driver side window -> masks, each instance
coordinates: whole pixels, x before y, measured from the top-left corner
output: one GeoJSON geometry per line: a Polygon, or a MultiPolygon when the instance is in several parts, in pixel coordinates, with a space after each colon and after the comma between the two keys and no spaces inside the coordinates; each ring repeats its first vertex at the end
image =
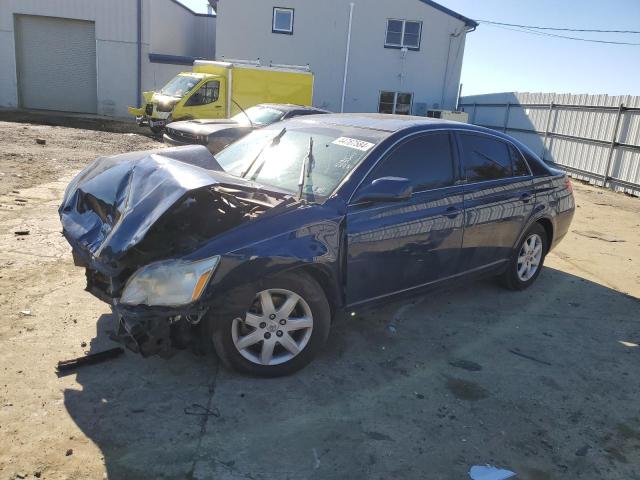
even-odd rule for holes
{"type": "Polygon", "coordinates": [[[369,178],[370,182],[382,177],[399,177],[408,179],[411,183],[414,192],[444,187],[453,185],[455,179],[451,140],[449,133],[433,133],[415,136],[395,147],[375,168],[369,178]]]}
{"type": "Polygon", "coordinates": [[[212,103],[218,100],[219,96],[219,91],[220,81],[209,81],[203,85],[195,92],[191,96],[186,103],[186,106],[193,106],[204,105],[212,103]]]}

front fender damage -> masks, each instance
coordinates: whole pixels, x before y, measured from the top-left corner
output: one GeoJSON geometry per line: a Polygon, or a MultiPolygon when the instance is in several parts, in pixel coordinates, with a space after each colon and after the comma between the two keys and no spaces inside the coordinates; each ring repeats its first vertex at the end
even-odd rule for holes
{"type": "Polygon", "coordinates": [[[149,152],[138,152],[99,159],[79,174],[69,185],[59,210],[64,236],[71,245],[75,264],[86,269],[87,291],[111,306],[116,327],[112,338],[144,356],[156,355],[171,356],[174,347],[183,347],[200,337],[200,323],[210,306],[211,299],[179,307],[131,306],[120,303],[120,298],[128,280],[135,271],[152,262],[189,256],[221,234],[268,213],[272,214],[295,203],[292,197],[276,192],[265,191],[257,184],[225,174],[205,147],[192,146],[149,152]]]}

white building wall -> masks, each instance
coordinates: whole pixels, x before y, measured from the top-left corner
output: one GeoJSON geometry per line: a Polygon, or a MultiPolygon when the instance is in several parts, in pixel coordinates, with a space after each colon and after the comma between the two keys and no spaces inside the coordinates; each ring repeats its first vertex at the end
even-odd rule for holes
{"type": "MultiPolygon", "coordinates": [[[[97,89],[98,114],[122,117],[128,117],[127,105],[137,105],[137,1],[131,0],[1,0],[0,5],[0,95],[0,107],[19,108],[14,35],[14,14],[49,16],[94,21],[96,36],[97,89]]],[[[215,17],[196,15],[172,0],[142,0],[142,90],[150,90],[162,85],[178,72],[191,69],[189,65],[175,65],[149,62],[149,53],[193,57],[213,58],[215,53],[215,17]]]]}
{"type": "Polygon", "coordinates": [[[192,65],[187,58],[181,63],[167,63],[153,62],[149,60],[149,54],[166,55],[178,57],[194,57],[209,59],[215,59],[216,23],[215,18],[200,14],[193,14],[184,7],[172,0],[144,0],[150,4],[153,2],[153,8],[146,10],[151,13],[143,20],[151,27],[143,28],[143,66],[142,81],[143,91],[159,89],[178,73],[190,70],[192,65]]]}
{"type": "Polygon", "coordinates": [[[417,0],[400,0],[386,3],[383,8],[371,8],[370,2],[356,2],[352,33],[351,57],[353,61],[350,66],[345,107],[348,111],[377,111],[380,90],[414,93],[413,102],[426,103],[429,108],[435,107],[454,109],[459,83],[466,27],[463,22],[417,0]],[[384,48],[386,25],[388,18],[396,18],[422,21],[422,38],[419,51],[409,51],[405,53],[396,49],[384,48]],[[460,35],[455,38],[451,37],[452,33],[460,35]],[[445,67],[448,73],[445,81],[445,67]]]}
{"type": "Polygon", "coordinates": [[[150,32],[150,45],[152,53],[158,53],[174,55],[187,55],[212,59],[215,55],[215,23],[208,15],[193,14],[180,4],[170,0],[153,1],[153,7],[150,11],[150,21],[152,25],[150,32]]]}
{"type": "MultiPolygon", "coordinates": [[[[454,108],[460,77],[466,28],[465,23],[418,0],[396,0],[381,4],[372,0],[354,0],[350,63],[344,111],[377,111],[380,90],[411,92],[414,96],[414,102],[426,102],[429,107],[440,106],[446,108],[454,108]],[[387,18],[423,21],[421,50],[403,53],[399,50],[384,47],[387,18]],[[451,38],[451,33],[459,33],[459,37],[451,38]]],[[[349,13],[349,0],[325,0],[321,1],[295,0],[272,2],[261,0],[221,0],[218,5],[216,48],[217,58],[252,59],[260,58],[263,63],[309,64],[315,75],[314,105],[336,111],[340,109],[349,13]],[[272,33],[272,12],[274,6],[295,8],[293,35],[272,33]]]]}

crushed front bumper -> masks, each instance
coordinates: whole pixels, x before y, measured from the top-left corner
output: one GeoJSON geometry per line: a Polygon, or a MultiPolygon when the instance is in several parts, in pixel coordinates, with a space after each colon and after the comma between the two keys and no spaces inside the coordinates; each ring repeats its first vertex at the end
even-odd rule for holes
{"type": "Polygon", "coordinates": [[[111,335],[111,339],[121,344],[130,350],[145,357],[156,355],[166,358],[170,357],[179,349],[183,349],[189,346],[196,338],[195,331],[200,328],[200,323],[206,312],[206,309],[187,306],[183,308],[173,308],[138,306],[126,306],[115,301],[111,305],[116,329],[111,335]]]}

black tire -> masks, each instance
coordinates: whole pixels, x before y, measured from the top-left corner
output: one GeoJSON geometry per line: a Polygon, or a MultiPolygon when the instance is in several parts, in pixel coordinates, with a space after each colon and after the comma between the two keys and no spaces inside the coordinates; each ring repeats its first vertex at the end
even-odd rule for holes
{"type": "MultiPolygon", "coordinates": [[[[275,365],[266,365],[255,363],[242,355],[234,343],[232,330],[234,318],[239,318],[238,314],[211,314],[205,319],[208,323],[206,330],[210,333],[214,348],[218,356],[226,366],[246,374],[264,377],[274,377],[287,375],[299,370],[308,364],[319,352],[328,338],[331,320],[330,306],[322,288],[313,278],[304,273],[286,273],[258,282],[251,290],[254,294],[248,296],[254,300],[260,291],[278,289],[287,290],[300,296],[309,307],[313,320],[311,334],[302,350],[286,362],[275,365]]],[[[250,300],[244,309],[245,314],[250,310],[253,300],[250,300]]],[[[275,349],[283,349],[282,345],[278,345],[275,349]]],[[[227,297],[233,297],[232,291],[227,297]]]]}
{"type": "Polygon", "coordinates": [[[526,231],[518,245],[514,251],[512,257],[506,270],[501,277],[502,284],[507,288],[513,290],[523,290],[529,287],[535,282],[543,268],[545,258],[549,248],[549,241],[546,230],[539,223],[535,223],[526,231]],[[542,252],[538,267],[533,275],[528,280],[524,281],[519,277],[518,272],[519,265],[518,258],[525,242],[534,234],[538,235],[542,241],[542,252]]]}
{"type": "Polygon", "coordinates": [[[150,129],[153,135],[157,136],[162,134],[164,130],[164,127],[151,127],[150,125],[150,129]]]}

